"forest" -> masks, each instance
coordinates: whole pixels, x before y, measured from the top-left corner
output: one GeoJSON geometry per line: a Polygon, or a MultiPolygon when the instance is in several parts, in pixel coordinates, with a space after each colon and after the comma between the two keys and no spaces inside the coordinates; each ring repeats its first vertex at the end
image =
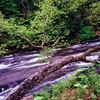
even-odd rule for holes
{"type": "MultiPolygon", "coordinates": [[[[79,56],[74,56],[76,57],[69,56],[68,58],[64,58],[59,61],[55,63],[52,63],[53,58],[52,56],[53,54],[52,49],[54,49],[57,47],[61,47],[70,48],[70,46],[78,42],[86,41],[88,39],[93,39],[100,36],[100,1],[98,0],[0,0],[0,57],[2,57],[8,54],[19,52],[36,50],[40,50],[42,54],[46,56],[49,63],[44,69],[37,74],[33,76],[31,81],[36,81],[36,83],[33,82],[33,84],[31,87],[32,82],[28,83],[31,86],[24,91],[24,85],[26,85],[25,81],[29,80],[27,78],[21,85],[24,92],[20,93],[20,88],[16,89],[17,93],[7,96],[9,97],[4,100],[20,100],[28,91],[30,89],[36,84],[38,83],[45,77],[51,73],[61,68],[67,63],[68,63],[81,60],[88,62],[94,62],[93,66],[95,67],[100,66],[100,61],[92,61],[86,58],[86,56],[93,52],[93,51],[100,50],[100,43],[98,46],[85,50],[83,54],[79,56]],[[18,98],[15,96],[19,96],[17,95],[22,94],[18,98]],[[16,97],[16,99],[12,99],[15,98],[16,97]],[[42,73],[45,72],[47,73],[42,73]]],[[[100,75],[96,73],[91,69],[88,68],[83,71],[82,69],[82,75],[78,76],[76,81],[75,76],[67,82],[61,81],[62,83],[60,84],[58,88],[57,87],[57,85],[53,86],[52,84],[51,89],[52,87],[51,91],[47,92],[48,91],[42,91],[42,93],[36,95],[34,100],[99,100],[100,96],[100,90],[99,88],[97,92],[97,89],[100,85],[100,84],[96,84],[100,82],[100,75]],[[82,89],[88,91],[90,91],[86,94],[83,90],[81,94],[85,94],[77,97],[71,96],[75,95],[75,91],[79,92],[78,88],[79,89],[82,89]],[[62,88],[68,87],[66,91],[71,93],[70,99],[67,94],[67,97],[62,90],[60,92],[60,90],[62,86],[62,88]],[[96,77],[91,83],[90,81],[91,77],[96,77]],[[90,74],[91,75],[86,76],[86,72],[90,74]],[[97,85],[95,89],[91,87],[97,85]],[[56,92],[52,90],[56,87],[56,92]],[[91,90],[87,88],[89,87],[92,89],[91,90]],[[81,79],[81,82],[79,82],[79,79],[81,79]],[[92,72],[93,74],[95,76],[92,76],[92,72]],[[60,85],[63,84],[65,85],[63,86],[60,85]],[[83,99],[83,98],[87,98],[88,99],[83,99]],[[69,82],[70,80],[70,84],[69,86],[69,82]],[[43,94],[47,94],[46,96],[43,94]],[[98,78],[99,76],[99,79],[95,79],[98,78]]],[[[98,53],[100,59],[100,52],[99,54],[98,53]]]]}
{"type": "Polygon", "coordinates": [[[0,16],[0,45],[0,55],[11,52],[22,50],[27,48],[34,49],[39,48],[37,49],[52,48],[58,45],[63,45],[67,47],[68,46],[72,43],[78,41],[89,38],[94,37],[97,35],[100,35],[100,20],[99,16],[100,12],[100,4],[99,0],[69,0],[42,0],[17,0],[19,1],[13,0],[1,0],[0,3],[0,11],[1,9],[0,16]]]}

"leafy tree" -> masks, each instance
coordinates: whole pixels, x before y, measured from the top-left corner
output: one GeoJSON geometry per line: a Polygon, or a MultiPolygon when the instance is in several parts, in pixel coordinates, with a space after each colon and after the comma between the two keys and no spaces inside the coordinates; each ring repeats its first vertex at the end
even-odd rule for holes
{"type": "Polygon", "coordinates": [[[25,18],[28,14],[29,16],[30,12],[34,12],[32,11],[37,10],[37,7],[35,5],[36,2],[40,2],[37,0],[1,0],[0,3],[0,9],[4,15],[5,14],[8,18],[8,15],[10,17],[14,16],[12,17],[19,17],[23,16],[25,18]]]}
{"type": "Polygon", "coordinates": [[[45,41],[44,42],[43,44],[44,46],[47,40],[48,42],[47,37],[49,40],[49,42],[53,42],[56,40],[60,41],[58,40],[60,40],[59,37],[62,38],[63,38],[62,33],[63,35],[67,35],[69,34],[69,30],[66,29],[66,25],[67,25],[66,21],[63,19],[62,18],[63,15],[66,19],[66,13],[63,11],[59,9],[58,10],[57,4],[58,6],[61,2],[60,0],[56,1],[57,0],[51,0],[47,1],[49,0],[45,0],[39,3],[39,10],[38,10],[35,12],[36,16],[33,21],[30,22],[31,26],[31,29],[36,33],[40,35],[40,34],[43,35],[44,35],[44,39],[41,39],[45,41]],[[52,41],[53,39],[54,41],[52,41]]]}
{"type": "MultiPolygon", "coordinates": [[[[69,28],[71,32],[70,37],[71,38],[75,38],[76,35],[76,39],[79,40],[81,40],[78,38],[84,39],[84,37],[94,37],[95,35],[93,31],[90,26],[91,26],[90,21],[86,19],[91,15],[89,15],[90,9],[91,8],[90,5],[93,4],[94,4],[94,0],[70,0],[72,1],[68,2],[67,8],[68,8],[67,12],[68,10],[68,21],[67,19],[68,23],[68,30],[69,28]]],[[[94,16],[93,14],[92,16],[94,16]]]]}
{"type": "Polygon", "coordinates": [[[92,37],[94,37],[96,31],[99,32],[100,26],[99,14],[100,10],[99,8],[100,2],[99,0],[69,0],[43,0],[29,0],[31,1],[25,0],[17,0],[19,1],[11,0],[9,3],[8,0],[3,0],[1,1],[0,2],[0,8],[2,12],[0,15],[1,19],[0,20],[0,37],[1,41],[0,42],[2,51],[6,51],[10,49],[10,48],[14,48],[17,49],[29,47],[29,46],[34,47],[39,47],[43,48],[44,47],[53,47],[57,45],[69,45],[69,42],[67,41],[72,41],[72,39],[80,40],[92,37]],[[25,18],[16,17],[14,16],[20,14],[20,10],[21,8],[25,18]],[[1,14],[5,14],[5,17],[1,14]],[[28,15],[31,11],[31,14],[27,16],[28,15]],[[14,17],[16,18],[11,18],[14,17]]]}
{"type": "Polygon", "coordinates": [[[100,31],[100,1],[98,0],[94,0],[96,1],[90,4],[90,9],[88,10],[88,14],[87,19],[90,25],[94,27],[95,29],[95,31],[100,31]]]}

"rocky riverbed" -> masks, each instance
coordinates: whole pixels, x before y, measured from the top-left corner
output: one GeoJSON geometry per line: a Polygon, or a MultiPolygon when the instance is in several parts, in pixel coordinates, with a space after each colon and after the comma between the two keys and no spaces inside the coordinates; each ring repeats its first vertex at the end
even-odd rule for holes
{"type": "MultiPolygon", "coordinates": [[[[11,89],[17,85],[23,80],[33,74],[42,69],[45,65],[49,64],[49,62],[39,62],[38,60],[40,55],[40,51],[39,50],[37,51],[30,51],[22,52],[6,55],[2,57],[0,57],[0,100],[4,100],[3,99],[11,89]]],[[[81,62],[83,61],[79,61],[77,62],[69,63],[59,70],[49,75],[42,81],[36,86],[31,90],[29,91],[28,95],[33,94],[31,93],[36,92],[42,89],[43,89],[45,83],[48,87],[51,83],[54,83],[63,78],[64,79],[68,79],[70,73],[71,74],[78,70],[77,69],[85,67],[86,67],[91,63],[81,62]]],[[[92,47],[100,45],[100,37],[96,37],[98,38],[88,40],[86,41],[79,42],[75,44],[74,44],[69,48],[62,47],[58,47],[52,50],[56,51],[56,52],[53,56],[53,62],[55,62],[63,58],[71,55],[74,56],[79,55],[86,51],[88,49],[92,47]]],[[[92,53],[88,56],[86,56],[90,59],[92,59],[99,60],[100,50],[97,51],[92,53]]]]}

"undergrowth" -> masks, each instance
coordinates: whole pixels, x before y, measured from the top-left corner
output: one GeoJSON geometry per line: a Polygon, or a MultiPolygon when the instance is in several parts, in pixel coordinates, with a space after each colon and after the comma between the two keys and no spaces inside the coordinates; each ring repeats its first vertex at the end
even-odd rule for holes
{"type": "Polygon", "coordinates": [[[96,74],[96,70],[99,66],[100,69],[100,62],[96,63],[98,64],[93,64],[91,65],[87,68],[83,68],[78,70],[76,73],[72,74],[68,80],[62,80],[60,81],[56,84],[52,84],[49,89],[47,88],[44,90],[42,90],[35,95],[35,97],[33,97],[33,100],[100,100],[100,76],[97,72],[96,74]]]}

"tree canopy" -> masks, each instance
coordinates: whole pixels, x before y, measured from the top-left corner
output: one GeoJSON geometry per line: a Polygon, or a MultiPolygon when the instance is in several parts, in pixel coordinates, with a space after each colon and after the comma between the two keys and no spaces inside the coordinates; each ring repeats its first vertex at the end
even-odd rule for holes
{"type": "Polygon", "coordinates": [[[96,36],[96,33],[100,33],[100,7],[100,1],[98,0],[50,0],[17,0],[19,1],[13,0],[1,0],[0,3],[0,11],[1,9],[0,18],[0,45],[1,43],[0,50],[0,55],[14,50],[24,49],[29,47],[34,48],[38,47],[43,49],[43,47],[53,47],[57,45],[63,45],[68,46],[70,43],[84,39],[90,38],[96,36]]]}

